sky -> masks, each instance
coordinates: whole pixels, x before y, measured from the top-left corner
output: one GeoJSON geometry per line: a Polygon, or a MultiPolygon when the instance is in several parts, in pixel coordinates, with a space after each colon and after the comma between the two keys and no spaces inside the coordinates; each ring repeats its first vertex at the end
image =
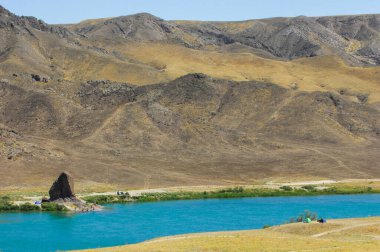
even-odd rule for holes
{"type": "Polygon", "coordinates": [[[83,20],[89,19],[122,16],[143,12],[147,12],[167,20],[192,20],[215,21],[233,21],[274,17],[290,17],[302,15],[309,16],[321,16],[355,14],[369,14],[380,13],[380,0],[54,0],[0,0],[1,5],[17,15],[34,16],[51,24],[57,24],[76,23],[83,20]]]}

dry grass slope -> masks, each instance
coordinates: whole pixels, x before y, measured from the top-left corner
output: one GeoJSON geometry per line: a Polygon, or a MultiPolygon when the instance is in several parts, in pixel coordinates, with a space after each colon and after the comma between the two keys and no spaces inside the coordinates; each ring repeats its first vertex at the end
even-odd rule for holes
{"type": "Polygon", "coordinates": [[[250,184],[255,180],[267,178],[364,178],[380,176],[379,165],[379,137],[380,71],[376,59],[378,31],[377,22],[379,15],[330,18],[282,18],[236,22],[203,22],[165,21],[148,14],[88,21],[76,25],[52,26],[31,17],[19,17],[0,7],[0,177],[0,187],[44,187],[63,170],[69,170],[79,181],[93,185],[150,187],[215,184],[219,185],[250,184]],[[45,81],[32,80],[32,74],[41,76],[45,81]],[[196,71],[207,75],[194,74],[180,77],[196,71]],[[87,81],[102,79],[109,81],[87,81]]]}
{"type": "Polygon", "coordinates": [[[326,224],[320,224],[316,223],[306,224],[301,223],[284,225],[262,230],[195,234],[161,238],[133,245],[89,250],[84,251],[102,252],[113,251],[117,252],[140,251],[208,251],[326,251],[330,252],[335,251],[348,251],[352,252],[357,251],[378,251],[380,244],[379,238],[380,232],[380,218],[369,218],[367,219],[353,219],[331,220],[326,224]]]}

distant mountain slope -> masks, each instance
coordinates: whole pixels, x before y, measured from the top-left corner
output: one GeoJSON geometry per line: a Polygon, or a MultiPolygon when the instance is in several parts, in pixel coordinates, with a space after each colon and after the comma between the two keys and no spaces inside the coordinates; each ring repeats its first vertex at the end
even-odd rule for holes
{"type": "Polygon", "coordinates": [[[297,178],[343,178],[380,176],[379,164],[380,103],[379,30],[379,15],[310,18],[305,17],[225,22],[166,21],[148,14],[85,21],[78,24],[53,26],[31,17],[19,17],[0,7],[0,187],[17,185],[34,186],[44,185],[62,170],[68,170],[85,183],[109,183],[143,187],[177,185],[250,183],[256,179],[292,177],[297,178]]]}
{"type": "Polygon", "coordinates": [[[375,65],[379,64],[380,34],[380,15],[349,16],[313,18],[304,16],[293,18],[280,18],[235,22],[216,22],[166,21],[148,14],[136,14],[138,15],[127,16],[98,21],[84,22],[77,25],[68,26],[71,30],[92,38],[104,37],[109,39],[119,37],[131,40],[146,41],[168,41],[182,43],[191,48],[200,48],[212,45],[220,46],[225,45],[239,44],[263,51],[277,57],[289,59],[322,55],[336,54],[355,64],[364,64],[375,65]]]}
{"type": "Polygon", "coordinates": [[[291,18],[281,18],[235,22],[212,22],[166,21],[148,14],[138,14],[130,16],[85,21],[74,25],[52,26],[32,17],[19,17],[2,8],[0,14],[0,75],[7,79],[13,79],[21,84],[31,81],[30,74],[37,74],[55,83],[64,83],[68,86],[94,79],[103,79],[140,85],[169,81],[192,72],[202,72],[214,77],[239,81],[248,80],[268,81],[287,87],[296,83],[299,89],[307,91],[338,91],[345,90],[353,94],[368,94],[370,102],[380,102],[380,88],[377,81],[380,77],[380,72],[377,67],[365,68],[351,67],[346,64],[375,64],[379,58],[378,51],[379,15],[314,18],[303,17],[291,18]],[[14,78],[15,73],[19,78],[14,78]],[[298,59],[290,61],[283,60],[298,59]]]}

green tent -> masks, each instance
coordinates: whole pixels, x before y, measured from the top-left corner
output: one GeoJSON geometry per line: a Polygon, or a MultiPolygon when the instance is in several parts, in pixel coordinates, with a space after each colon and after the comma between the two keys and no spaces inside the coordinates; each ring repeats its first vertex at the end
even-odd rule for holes
{"type": "Polygon", "coordinates": [[[305,221],[305,223],[311,223],[311,219],[310,218],[306,218],[305,221]]]}

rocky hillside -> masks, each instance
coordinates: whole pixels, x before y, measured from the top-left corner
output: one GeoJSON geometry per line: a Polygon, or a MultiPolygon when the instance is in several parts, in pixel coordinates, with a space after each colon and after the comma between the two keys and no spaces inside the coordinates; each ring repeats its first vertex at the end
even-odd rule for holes
{"type": "Polygon", "coordinates": [[[312,57],[321,55],[336,54],[354,64],[378,65],[380,53],[380,15],[347,16],[314,18],[302,16],[294,18],[280,18],[235,22],[190,22],[166,21],[148,14],[139,14],[131,16],[127,16],[104,20],[81,23],[67,27],[72,31],[95,40],[100,37],[109,39],[117,37],[129,40],[142,41],[165,41],[182,44],[192,48],[203,48],[209,46],[228,46],[247,47],[261,51],[265,55],[286,59],[293,59],[301,57],[312,57]]]}
{"type": "Polygon", "coordinates": [[[202,74],[191,74],[167,83],[143,86],[105,81],[91,81],[81,84],[73,97],[60,97],[53,93],[44,93],[18,87],[12,84],[1,83],[0,123],[5,126],[2,132],[2,166],[3,186],[33,178],[43,170],[46,176],[52,176],[61,169],[68,169],[82,179],[105,183],[125,183],[136,186],[151,186],[187,184],[221,183],[236,182],[243,183],[267,177],[327,177],[331,178],[350,177],[365,177],[379,175],[377,169],[380,128],[380,111],[368,105],[364,101],[352,101],[349,96],[326,92],[306,92],[283,88],[274,84],[259,82],[238,82],[215,79],[202,74]],[[21,172],[21,176],[9,177],[13,172],[21,172]]]}
{"type": "Polygon", "coordinates": [[[210,22],[166,21],[147,14],[87,21],[72,25],[53,26],[31,17],[19,17],[0,7],[0,178],[0,187],[17,185],[26,186],[40,186],[63,170],[68,170],[82,183],[120,184],[135,187],[250,183],[255,180],[285,178],[366,178],[380,175],[379,168],[380,126],[379,15],[311,18],[306,17],[269,19],[238,22],[210,22]]]}

